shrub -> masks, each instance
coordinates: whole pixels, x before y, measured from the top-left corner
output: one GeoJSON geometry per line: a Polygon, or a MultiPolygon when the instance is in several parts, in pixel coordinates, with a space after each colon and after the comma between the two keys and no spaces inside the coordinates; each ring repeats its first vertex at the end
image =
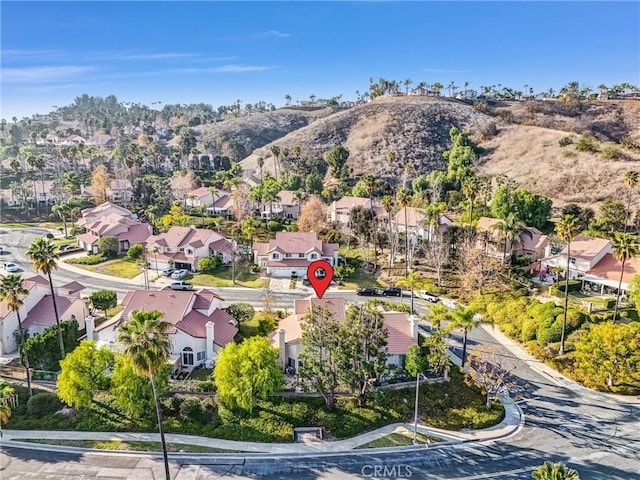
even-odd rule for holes
{"type": "Polygon", "coordinates": [[[70,230],[70,235],[72,236],[76,236],[80,234],[86,233],[86,227],[73,226],[70,230]]]}
{"type": "Polygon", "coordinates": [[[604,308],[609,309],[611,309],[615,307],[615,299],[611,298],[606,298],[603,303],[604,304],[604,308]]]}
{"type": "Polygon", "coordinates": [[[560,341],[561,337],[562,327],[562,320],[560,317],[558,320],[550,322],[546,321],[541,323],[538,327],[537,331],[536,336],[538,342],[540,346],[545,346],[550,343],[560,341]]]}
{"type": "Polygon", "coordinates": [[[216,390],[216,385],[214,381],[212,380],[201,380],[196,382],[195,387],[197,391],[204,392],[215,392],[216,390]]]}
{"type": "Polygon", "coordinates": [[[576,145],[576,150],[582,152],[594,153],[598,151],[597,145],[597,141],[594,136],[588,135],[582,135],[582,136],[576,145]]]}
{"type": "Polygon", "coordinates": [[[536,335],[538,323],[536,319],[530,318],[524,322],[522,327],[521,334],[521,341],[526,342],[536,339],[536,335]]]}
{"type": "Polygon", "coordinates": [[[179,413],[182,418],[186,420],[192,420],[198,423],[206,424],[212,420],[214,413],[213,407],[209,404],[196,397],[187,397],[182,403],[179,408],[179,413]]]}
{"type": "Polygon", "coordinates": [[[575,152],[574,152],[570,150],[562,150],[561,155],[564,158],[569,158],[575,156],[575,152]]]}
{"type": "Polygon", "coordinates": [[[198,268],[202,273],[209,274],[213,274],[216,269],[221,265],[221,259],[217,256],[210,256],[208,257],[204,257],[198,260],[198,268]]]}
{"type": "Polygon", "coordinates": [[[131,245],[127,252],[127,257],[134,260],[138,259],[142,257],[144,253],[144,249],[142,245],[138,243],[131,245]]]}
{"type": "Polygon", "coordinates": [[[574,143],[573,138],[570,136],[565,136],[561,138],[558,143],[562,147],[568,146],[574,143]]]}
{"type": "Polygon", "coordinates": [[[67,260],[67,263],[73,264],[90,265],[94,265],[108,261],[107,257],[104,254],[101,253],[93,255],[88,255],[85,257],[75,258],[67,260]]]}
{"type": "Polygon", "coordinates": [[[55,394],[44,392],[35,394],[27,401],[27,413],[31,416],[41,417],[49,414],[54,413],[62,408],[62,403],[55,394]]]}
{"type": "Polygon", "coordinates": [[[612,144],[607,144],[602,148],[601,153],[601,158],[604,160],[611,160],[620,158],[621,154],[620,149],[616,145],[612,144]]]}
{"type": "Polygon", "coordinates": [[[278,222],[271,220],[267,222],[267,229],[271,232],[277,232],[282,231],[284,227],[278,222]]]}

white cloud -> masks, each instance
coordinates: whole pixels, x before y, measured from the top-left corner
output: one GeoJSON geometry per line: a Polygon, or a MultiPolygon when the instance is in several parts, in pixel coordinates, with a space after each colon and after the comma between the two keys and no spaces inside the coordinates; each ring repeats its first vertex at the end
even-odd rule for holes
{"type": "Polygon", "coordinates": [[[266,32],[265,36],[272,37],[285,38],[293,36],[289,33],[281,32],[277,30],[271,30],[267,32],[266,32]]]}
{"type": "Polygon", "coordinates": [[[3,68],[0,75],[3,82],[12,83],[46,83],[60,81],[78,77],[96,70],[94,67],[86,66],[39,66],[37,67],[3,68]]]}
{"type": "Polygon", "coordinates": [[[205,68],[182,68],[169,71],[169,73],[193,73],[197,74],[204,73],[236,73],[253,72],[269,70],[276,68],[272,66],[248,65],[229,64],[217,67],[205,68]]]}

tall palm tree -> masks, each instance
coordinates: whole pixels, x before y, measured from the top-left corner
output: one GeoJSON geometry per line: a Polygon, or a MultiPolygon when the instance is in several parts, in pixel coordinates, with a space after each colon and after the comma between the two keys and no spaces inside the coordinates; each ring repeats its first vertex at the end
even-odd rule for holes
{"type": "Polygon", "coordinates": [[[439,329],[441,325],[441,322],[451,320],[451,312],[443,303],[437,303],[429,307],[429,312],[424,318],[429,321],[431,326],[439,329]]]}
{"type": "Polygon", "coordinates": [[[378,183],[378,179],[373,175],[368,173],[364,175],[362,179],[364,186],[369,198],[371,214],[371,217],[374,224],[373,227],[374,258],[374,267],[377,271],[377,221],[374,209],[373,200],[373,194],[375,190],[378,183]]]}
{"type": "Polygon", "coordinates": [[[411,200],[411,195],[409,191],[405,186],[398,191],[397,198],[398,205],[402,208],[404,208],[405,237],[405,277],[409,276],[408,275],[409,265],[409,235],[408,228],[407,207],[411,200]]]}
{"type": "Polygon", "coordinates": [[[392,213],[393,213],[395,206],[394,200],[390,195],[386,195],[382,197],[381,202],[382,207],[384,208],[388,215],[389,239],[390,246],[389,259],[389,275],[391,275],[391,269],[394,263],[395,257],[395,241],[393,231],[392,213]]]}
{"type": "Polygon", "coordinates": [[[624,182],[628,189],[627,209],[626,211],[624,232],[626,233],[628,226],[628,222],[630,215],[630,207],[633,193],[633,189],[637,184],[640,178],[640,173],[634,170],[630,170],[625,173],[624,178],[624,182]]]}
{"type": "Polygon", "coordinates": [[[564,354],[564,348],[568,303],[568,286],[570,269],[571,251],[571,241],[579,234],[579,228],[577,220],[573,215],[564,215],[560,221],[555,225],[555,231],[559,238],[567,242],[567,259],[565,285],[565,296],[563,320],[561,336],[561,343],[559,352],[560,356],[564,354]]]}
{"type": "Polygon", "coordinates": [[[473,212],[474,202],[480,191],[481,186],[479,181],[477,177],[471,176],[463,180],[461,186],[463,194],[466,196],[469,202],[469,225],[471,225],[473,221],[473,212]]]}
{"type": "Polygon", "coordinates": [[[640,249],[638,238],[626,233],[616,234],[613,240],[614,255],[616,259],[622,262],[618,288],[616,297],[615,310],[613,319],[614,323],[617,319],[619,308],[619,302],[621,294],[621,286],[624,273],[625,265],[628,259],[638,256],[640,249]]]}
{"type": "Polygon", "coordinates": [[[404,277],[399,279],[396,283],[396,286],[402,287],[411,291],[411,316],[414,312],[414,291],[422,289],[426,283],[426,279],[417,271],[413,271],[404,277]]]}
{"type": "Polygon", "coordinates": [[[278,176],[279,156],[281,151],[279,147],[276,145],[271,145],[270,150],[271,153],[274,159],[274,165],[275,179],[278,180],[278,176]]]}
{"type": "Polygon", "coordinates": [[[163,451],[166,480],[170,480],[170,475],[166,445],[162,420],[162,415],[156,381],[156,373],[169,359],[172,347],[168,332],[172,324],[161,320],[162,312],[155,310],[149,311],[137,310],[132,312],[132,318],[121,326],[118,340],[124,347],[124,354],[131,360],[134,371],[139,375],[145,375],[149,377],[153,392],[156,409],[159,430],[163,451]]]}
{"type": "Polygon", "coordinates": [[[499,221],[490,228],[500,233],[499,234],[499,239],[504,243],[503,252],[503,261],[506,261],[508,257],[507,253],[508,251],[510,257],[513,252],[514,248],[517,243],[522,242],[522,237],[525,235],[532,239],[532,232],[528,227],[511,212],[506,219],[499,221]]]}
{"type": "Polygon", "coordinates": [[[580,480],[579,473],[575,470],[567,467],[561,463],[553,464],[551,462],[545,461],[544,465],[537,468],[532,474],[533,480],[580,480]]]}
{"type": "Polygon", "coordinates": [[[263,170],[264,164],[264,159],[261,155],[257,160],[257,163],[260,169],[260,174],[261,184],[264,183],[264,174],[263,170]]]}
{"type": "Polygon", "coordinates": [[[26,252],[26,256],[31,259],[35,270],[44,274],[48,277],[50,287],[51,295],[58,332],[58,336],[61,354],[61,358],[64,359],[66,355],[65,354],[64,344],[58,311],[56,302],[55,295],[51,274],[53,270],[57,269],[57,261],[59,257],[59,253],[55,250],[54,246],[49,239],[37,237],[26,252]]]}
{"type": "Polygon", "coordinates": [[[462,366],[464,367],[466,360],[467,341],[468,331],[479,326],[485,320],[472,309],[468,307],[463,309],[459,307],[451,312],[450,317],[450,321],[445,330],[447,332],[457,329],[463,329],[463,335],[462,366]]]}
{"type": "Polygon", "coordinates": [[[29,292],[23,285],[21,276],[12,274],[3,278],[0,284],[0,301],[6,301],[8,309],[16,314],[18,322],[18,340],[19,356],[26,371],[27,384],[28,392],[28,396],[31,397],[32,393],[29,362],[25,336],[19,309],[23,306],[23,299],[29,292]]]}

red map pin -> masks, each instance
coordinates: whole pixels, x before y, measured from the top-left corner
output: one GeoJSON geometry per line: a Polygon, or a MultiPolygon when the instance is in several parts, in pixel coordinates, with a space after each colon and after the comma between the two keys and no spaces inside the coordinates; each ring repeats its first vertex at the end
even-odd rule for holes
{"type": "Polygon", "coordinates": [[[307,277],[319,299],[323,296],[333,279],[334,272],[332,267],[326,260],[319,260],[311,263],[307,270],[307,277]]]}

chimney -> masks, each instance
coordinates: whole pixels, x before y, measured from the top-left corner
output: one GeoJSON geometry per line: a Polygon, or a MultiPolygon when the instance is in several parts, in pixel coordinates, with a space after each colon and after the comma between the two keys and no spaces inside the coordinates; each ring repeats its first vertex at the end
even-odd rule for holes
{"type": "Polygon", "coordinates": [[[214,343],[214,324],[212,321],[208,321],[205,326],[206,328],[206,360],[211,360],[214,355],[213,347],[214,343]]]}
{"type": "Polygon", "coordinates": [[[417,342],[418,338],[418,324],[419,320],[418,316],[414,315],[410,315],[408,319],[409,321],[411,333],[412,338],[414,338],[417,342]]]}
{"type": "Polygon", "coordinates": [[[286,353],[285,330],[281,328],[281,329],[278,330],[279,339],[278,344],[280,361],[283,368],[286,368],[286,353]]]}
{"type": "Polygon", "coordinates": [[[95,322],[95,318],[91,315],[86,315],[85,320],[86,336],[87,340],[94,340],[95,322]]]}

